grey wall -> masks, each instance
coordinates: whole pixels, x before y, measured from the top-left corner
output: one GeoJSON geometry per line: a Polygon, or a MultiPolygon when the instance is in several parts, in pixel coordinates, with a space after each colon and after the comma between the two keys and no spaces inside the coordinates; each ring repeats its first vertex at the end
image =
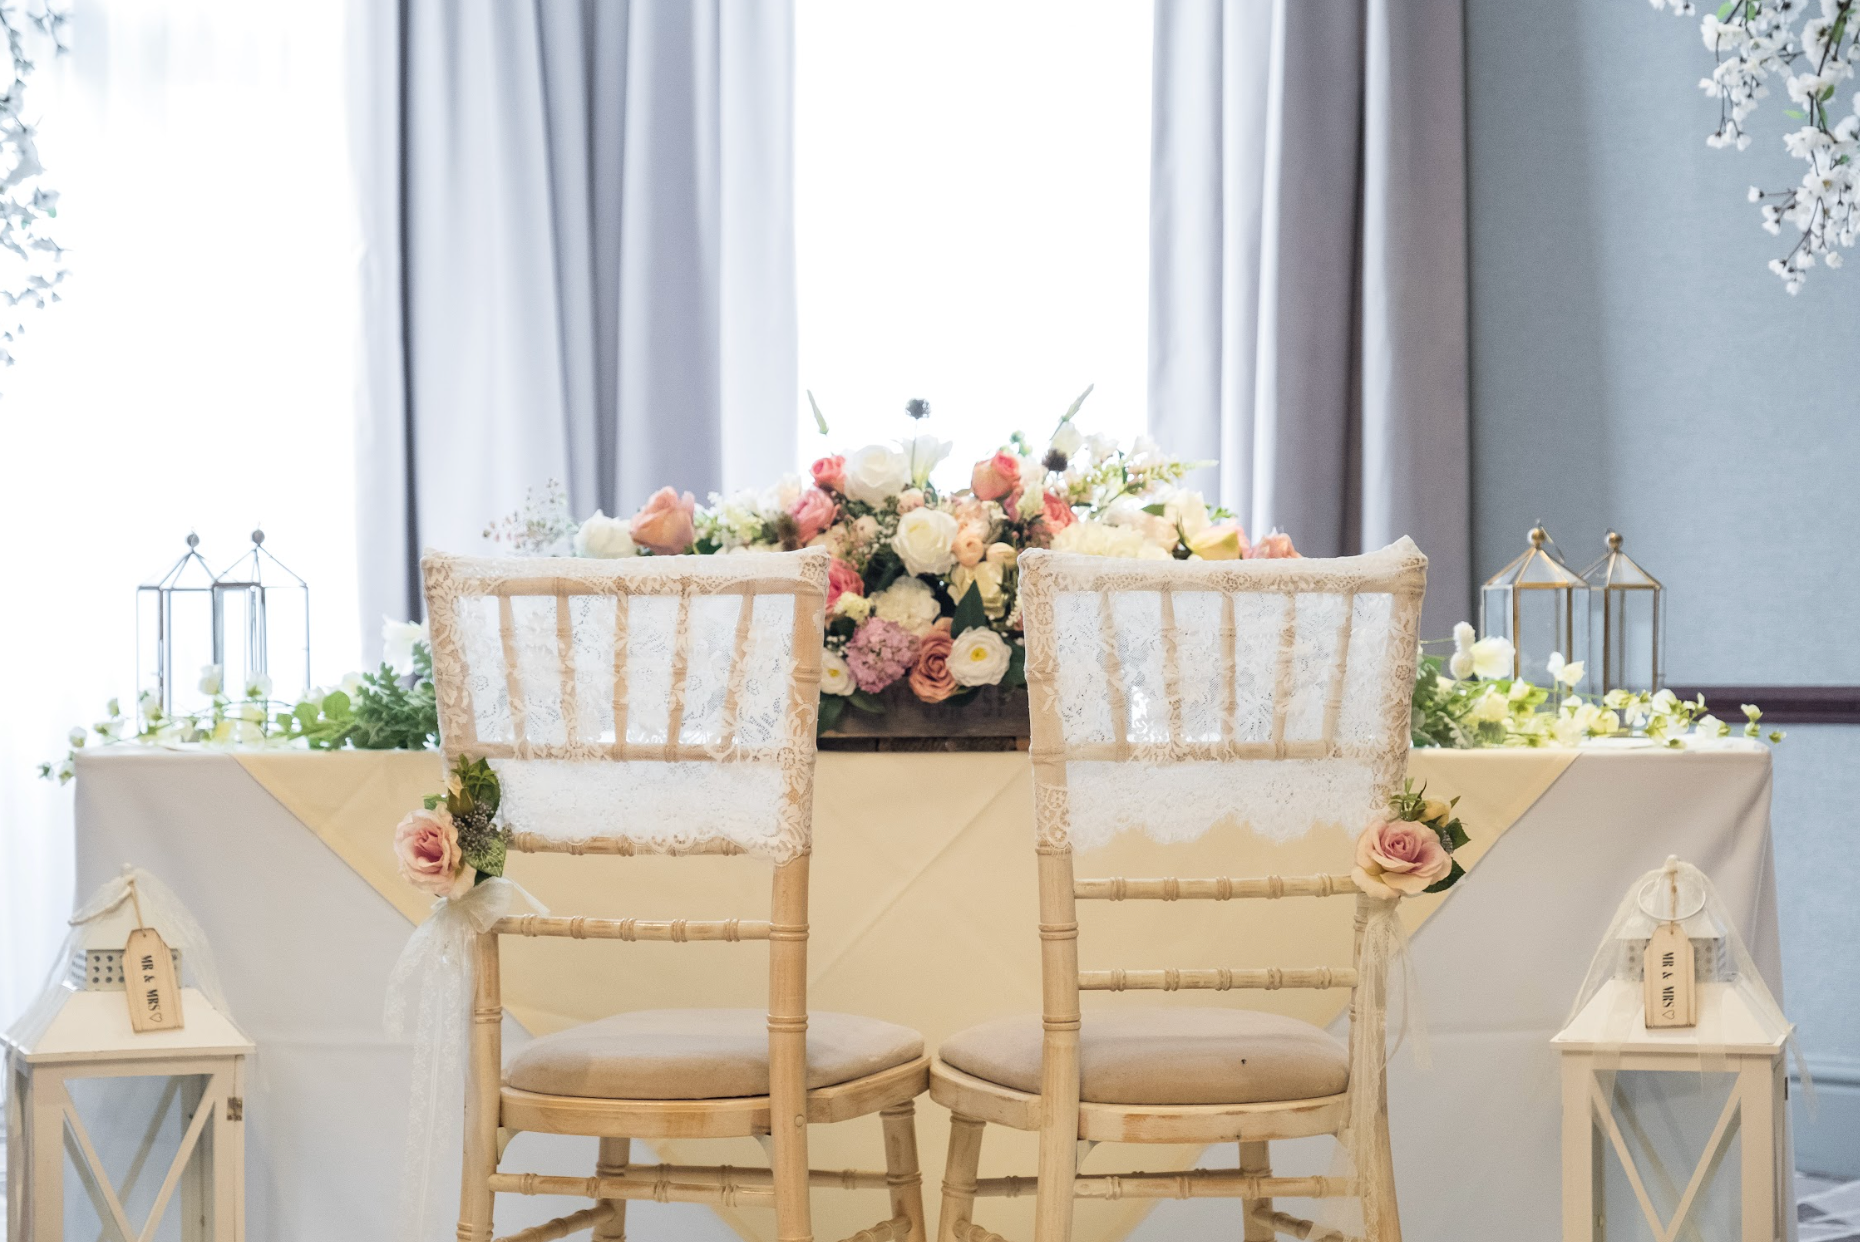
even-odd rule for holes
{"type": "MultiPolygon", "coordinates": [[[[1860,587],[1855,531],[1860,495],[1850,479],[1860,462],[1860,253],[1840,272],[1816,268],[1793,299],[1763,265],[1791,243],[1762,233],[1745,189],[1793,184],[1801,168],[1780,149],[1788,98],[1779,83],[1750,123],[1755,142],[1741,154],[1706,147],[1718,108],[1695,87],[1711,66],[1696,21],[1657,13],[1643,0],[1466,0],[1467,38],[1475,576],[1489,575],[1524,546],[1526,530],[1540,517],[1581,569],[1612,525],[1670,590],[1669,681],[1680,683],[1860,683],[1860,644],[1850,638],[1860,587]]],[[[1775,826],[1789,1009],[1824,1086],[1822,1122],[1797,1131],[1807,1164],[1860,1163],[1860,825],[1860,728],[1796,729],[1776,754],[1775,826]]]]}

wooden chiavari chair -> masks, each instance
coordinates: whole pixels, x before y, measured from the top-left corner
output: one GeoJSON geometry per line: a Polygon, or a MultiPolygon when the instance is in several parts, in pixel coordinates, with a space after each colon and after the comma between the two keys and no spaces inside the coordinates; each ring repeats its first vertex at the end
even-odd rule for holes
{"type": "Polygon", "coordinates": [[[490,1242],[496,1193],[586,1196],[594,1205],[511,1236],[503,1242],[545,1242],[588,1228],[595,1239],[622,1239],[628,1199],[773,1206],[780,1242],[811,1239],[809,1186],[888,1191],[891,1216],[854,1236],[857,1242],[925,1242],[912,1101],[926,1088],[928,1062],[916,1031],[855,1015],[815,1013],[811,1041],[805,983],[812,786],[827,553],[811,552],[620,560],[468,559],[429,553],[423,561],[444,757],[488,760],[499,776],[514,850],[620,857],[639,854],[759,855],[774,864],[769,919],[643,920],[530,915],[505,917],[475,941],[459,1242],[490,1242]],[[502,1063],[499,937],[510,935],[637,941],[769,943],[768,1010],[661,1010],[622,1014],[537,1039],[502,1063]],[[810,1171],[806,1127],[876,1113],[882,1116],[886,1171],[810,1171]],[[631,1164],[632,1138],[762,1137],[770,1169],[631,1164]],[[509,1138],[522,1130],[598,1137],[598,1165],[589,1178],[499,1171],[509,1138]]]}
{"type": "Polygon", "coordinates": [[[1244,1238],[1346,1239],[1346,1233],[1274,1209],[1274,1198],[1359,1197],[1370,1242],[1400,1242],[1386,1112],[1384,979],[1364,962],[1365,927],[1393,915],[1391,904],[1361,894],[1347,873],[1257,878],[1085,878],[1074,875],[1073,852],[1137,827],[1162,840],[1186,840],[1225,820],[1276,837],[1334,831],[1340,863],[1351,858],[1352,836],[1402,787],[1426,560],[1407,539],[1374,555],[1325,561],[1147,562],[1028,551],[1019,564],[1032,712],[1043,990],[1042,1014],[985,1023],[944,1042],[931,1069],[931,1097],[954,1112],[938,1242],[1002,1242],[972,1219],[975,1198],[1024,1194],[1029,1179],[976,1177],[985,1123],[1040,1132],[1034,1242],[1067,1242],[1076,1198],[1236,1197],[1243,1202],[1244,1238]],[[1079,969],[1077,902],[1265,899],[1356,895],[1355,962],[1351,967],[1079,969]],[[1349,1048],[1315,1026],[1276,1014],[1218,1007],[1080,1008],[1081,991],[1351,988],[1349,1048]],[[1077,1171],[1090,1144],[1238,1142],[1239,1169],[1091,1177],[1077,1171]],[[1354,1158],[1344,1176],[1274,1177],[1270,1140],[1350,1133],[1354,1158]]]}

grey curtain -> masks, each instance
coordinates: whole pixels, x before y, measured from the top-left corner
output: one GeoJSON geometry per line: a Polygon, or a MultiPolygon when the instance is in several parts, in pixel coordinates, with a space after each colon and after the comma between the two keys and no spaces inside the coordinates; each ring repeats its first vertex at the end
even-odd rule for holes
{"type": "Polygon", "coordinates": [[[1424,634],[1440,637],[1470,609],[1463,51],[1461,0],[1156,0],[1152,169],[1149,419],[1155,437],[1177,452],[1219,462],[1202,482],[1239,516],[1250,534],[1278,525],[1309,555],[1347,555],[1410,534],[1431,558],[1424,634]]]}
{"type": "Polygon", "coordinates": [[[792,0],[402,0],[397,6],[350,0],[366,72],[356,85],[370,254],[365,254],[370,356],[361,406],[363,617],[419,615],[416,558],[421,547],[474,550],[488,520],[518,507],[527,490],[553,478],[565,485],[574,514],[628,512],[663,484],[699,494],[765,480],[771,463],[794,458],[796,371],[792,174],[792,0]]]}

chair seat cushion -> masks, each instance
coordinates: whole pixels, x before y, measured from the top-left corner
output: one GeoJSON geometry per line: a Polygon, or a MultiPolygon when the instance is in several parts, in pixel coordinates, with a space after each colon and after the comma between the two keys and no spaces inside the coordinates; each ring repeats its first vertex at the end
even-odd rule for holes
{"type": "MultiPolygon", "coordinates": [[[[764,1096],[769,1092],[767,1011],[752,1009],[669,1009],[624,1013],[535,1039],[509,1058],[504,1079],[511,1088],[543,1094],[604,1099],[685,1100],[764,1096]]],[[[923,1054],[923,1037],[908,1028],[861,1016],[819,1011],[810,1013],[807,1040],[806,1086],[811,1090],[840,1084],[911,1061],[923,1054]]]]}
{"type": "MultiPolygon", "coordinates": [[[[1243,1009],[1151,1006],[1085,1012],[1080,1033],[1081,1101],[1098,1103],[1176,1105],[1249,1103],[1309,1099],[1345,1091],[1349,1076],[1346,1050],[1338,1040],[1311,1024],[1285,1016],[1243,1009]]],[[[949,1066],[983,1080],[1030,1094],[1040,1092],[1043,1027],[1037,1014],[990,1021],[957,1034],[942,1045],[938,1053],[949,1066]]]]}

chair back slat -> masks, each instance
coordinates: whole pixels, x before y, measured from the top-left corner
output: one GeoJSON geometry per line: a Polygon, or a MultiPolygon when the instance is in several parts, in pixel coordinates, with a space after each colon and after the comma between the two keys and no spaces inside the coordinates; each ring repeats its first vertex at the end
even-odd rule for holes
{"type": "Polygon", "coordinates": [[[515,626],[513,598],[509,594],[498,597],[498,621],[507,687],[513,744],[520,751],[526,741],[527,704],[522,681],[515,626]]]}
{"type": "Polygon", "coordinates": [[[665,762],[677,762],[679,742],[684,720],[686,687],[690,669],[689,653],[691,596],[682,592],[677,597],[677,612],[674,634],[664,753],[665,762]]]}
{"type": "Polygon", "coordinates": [[[1182,689],[1173,590],[1166,588],[1160,592],[1159,606],[1163,646],[1163,681],[1169,729],[1169,739],[1172,744],[1180,744],[1186,740],[1182,704],[1182,689]]]}
{"type": "Polygon", "coordinates": [[[628,674],[627,663],[630,596],[618,593],[614,598],[611,711],[613,723],[612,759],[625,758],[629,725],[628,714],[628,674]]]}
{"type": "Polygon", "coordinates": [[[1128,742],[1128,697],[1125,686],[1123,666],[1118,651],[1118,637],[1112,598],[1109,594],[1102,594],[1099,611],[1103,645],[1103,665],[1111,725],[1113,751],[1121,757],[1126,753],[1128,742]]]}
{"type": "Polygon", "coordinates": [[[734,639],[735,658],[732,662],[721,712],[720,734],[726,750],[735,748],[738,706],[750,662],[747,653],[757,596],[752,587],[742,596],[734,639]]]}
{"type": "Polygon", "coordinates": [[[574,748],[579,740],[579,715],[574,650],[569,598],[566,594],[558,593],[555,598],[556,638],[559,655],[559,694],[568,747],[574,748]]]}

